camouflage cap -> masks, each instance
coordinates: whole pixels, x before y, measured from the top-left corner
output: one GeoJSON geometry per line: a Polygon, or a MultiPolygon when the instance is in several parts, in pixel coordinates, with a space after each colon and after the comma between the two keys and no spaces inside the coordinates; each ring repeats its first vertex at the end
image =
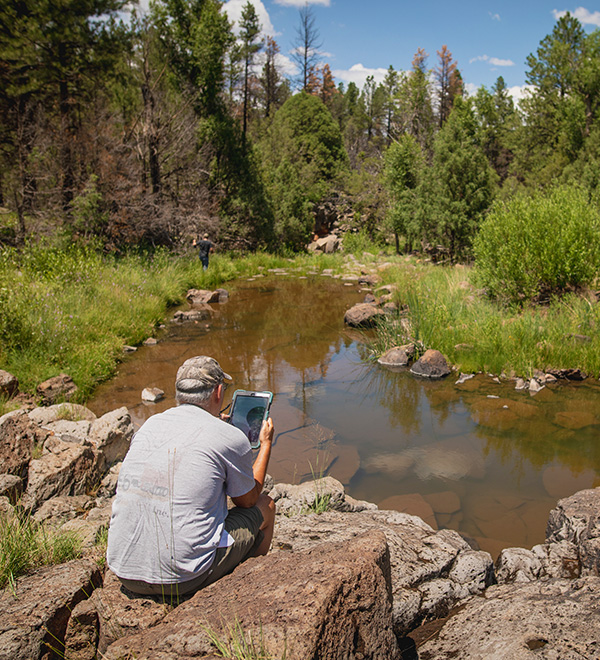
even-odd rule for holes
{"type": "Polygon", "coordinates": [[[196,356],[185,361],[178,370],[176,378],[176,390],[180,392],[192,393],[203,390],[211,386],[215,386],[221,383],[225,380],[232,380],[231,376],[223,371],[219,364],[214,358],[206,356],[196,356]]]}

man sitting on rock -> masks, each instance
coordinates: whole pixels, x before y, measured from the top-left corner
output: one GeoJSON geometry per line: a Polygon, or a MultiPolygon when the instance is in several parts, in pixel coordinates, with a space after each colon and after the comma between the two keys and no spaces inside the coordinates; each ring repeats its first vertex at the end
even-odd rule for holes
{"type": "Polygon", "coordinates": [[[248,557],[268,554],[274,529],[275,507],[273,500],[262,491],[270,455],[274,429],[271,417],[263,423],[260,433],[260,449],[253,465],[251,445],[244,433],[219,417],[226,387],[223,380],[232,380],[212,357],[199,356],[187,360],[178,370],[176,378],[176,399],[179,405],[148,419],[134,436],[120,471],[108,536],[107,563],[126,588],[138,594],[173,597],[192,593],[227,574],[248,557]],[[235,507],[227,511],[227,496],[231,497],[235,507]]]}

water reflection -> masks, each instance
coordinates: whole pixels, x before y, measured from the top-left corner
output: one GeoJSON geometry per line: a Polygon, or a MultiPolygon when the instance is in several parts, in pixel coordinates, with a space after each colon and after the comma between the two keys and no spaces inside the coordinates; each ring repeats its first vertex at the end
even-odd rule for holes
{"type": "Polygon", "coordinates": [[[369,361],[359,336],[343,328],[344,311],[365,295],[332,279],[298,280],[283,278],[235,283],[229,303],[212,306],[214,313],[209,321],[169,326],[156,347],[144,347],[124,362],[117,377],[102,387],[89,406],[98,414],[126,404],[138,425],[150,415],[174,405],[174,380],[177,368],[187,358],[199,354],[214,355],[234,378],[236,388],[272,390],[275,396],[272,410],[277,434],[270,471],[276,480],[298,482],[320,472],[331,474],[345,483],[350,495],[421,516],[434,526],[454,528],[476,540],[481,547],[496,554],[502,546],[517,545],[528,547],[543,540],[547,516],[557,499],[600,483],[600,444],[597,440],[600,421],[600,387],[591,383],[555,385],[532,398],[482,374],[458,386],[452,376],[441,383],[416,379],[406,372],[391,372],[369,361]],[[143,387],[159,387],[166,392],[165,400],[157,404],[142,404],[140,397],[143,387]]]}

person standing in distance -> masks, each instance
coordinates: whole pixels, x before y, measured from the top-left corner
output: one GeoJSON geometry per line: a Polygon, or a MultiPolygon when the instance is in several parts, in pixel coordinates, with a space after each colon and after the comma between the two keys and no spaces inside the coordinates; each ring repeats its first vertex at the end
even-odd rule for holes
{"type": "Polygon", "coordinates": [[[202,240],[198,241],[194,238],[193,245],[194,247],[198,247],[200,260],[203,266],[203,270],[207,270],[209,263],[209,254],[214,252],[214,244],[209,239],[208,233],[204,233],[202,240]]]}
{"type": "Polygon", "coordinates": [[[247,435],[219,417],[227,381],[231,379],[213,357],[197,356],[185,361],[176,375],[176,406],[149,418],[134,436],[120,471],[108,535],[107,564],[127,589],[137,594],[173,597],[192,593],[226,575],[247,558],[268,553],[274,531],[275,505],[272,499],[262,491],[271,452],[274,430],[272,418],[263,422],[260,433],[260,448],[255,462],[247,435]],[[227,496],[231,497],[235,507],[227,511],[227,496]]]}

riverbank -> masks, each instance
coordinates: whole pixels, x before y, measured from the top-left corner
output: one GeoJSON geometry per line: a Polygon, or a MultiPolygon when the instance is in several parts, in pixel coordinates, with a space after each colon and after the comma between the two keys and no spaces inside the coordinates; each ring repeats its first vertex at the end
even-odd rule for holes
{"type": "MultiPolygon", "coordinates": [[[[419,259],[382,254],[373,246],[361,245],[361,254],[301,255],[291,259],[262,253],[239,257],[215,254],[207,271],[203,272],[194,253],[184,256],[161,252],[150,255],[131,255],[121,258],[107,257],[85,247],[32,245],[21,251],[9,250],[0,251],[0,367],[18,377],[21,391],[33,395],[38,384],[61,373],[68,373],[79,387],[75,401],[85,402],[98,384],[114,375],[125,345],[139,345],[164,323],[172,306],[182,303],[188,288],[213,288],[236,278],[256,276],[277,268],[296,275],[327,272],[334,276],[356,277],[360,273],[377,276],[378,284],[391,286],[391,299],[396,302],[404,322],[400,333],[397,315],[387,315],[379,325],[376,337],[368,340],[374,358],[406,339],[415,340],[421,349],[433,348],[441,351],[458,370],[529,377],[537,370],[579,368],[595,378],[600,371],[600,308],[595,291],[572,293],[543,306],[503,307],[489,300],[478,286],[476,270],[463,266],[437,266],[419,259]]],[[[0,413],[11,407],[0,399],[0,413]]]]}

